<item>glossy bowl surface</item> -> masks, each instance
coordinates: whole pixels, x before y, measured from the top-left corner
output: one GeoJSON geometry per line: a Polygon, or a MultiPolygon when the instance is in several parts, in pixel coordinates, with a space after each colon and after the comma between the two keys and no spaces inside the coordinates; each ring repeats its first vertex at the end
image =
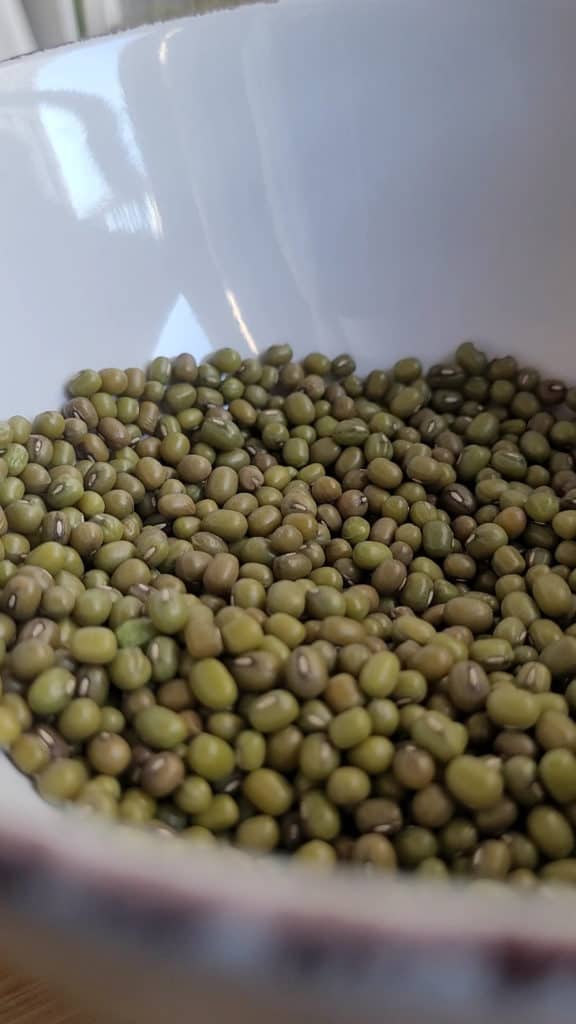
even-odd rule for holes
{"type": "MultiPolygon", "coordinates": [[[[0,416],[41,411],[59,402],[63,380],[81,366],[141,365],[156,355],[192,351],[199,359],[225,344],[253,353],[287,340],[297,351],[353,352],[362,371],[411,353],[434,362],[466,336],[560,376],[574,376],[576,307],[576,65],[573,58],[576,6],[559,0],[366,0],[282,0],[149,27],[7,63],[0,68],[0,416]]],[[[3,951],[34,972],[76,988],[91,1002],[125,1020],[181,1020],[192,1008],[197,1020],[315,1019],[463,1020],[572,1019],[576,987],[576,903],[570,894],[525,898],[484,889],[463,892],[364,879],[311,877],[271,863],[241,868],[226,855],[182,858],[160,841],[142,844],[60,815],[39,803],[5,760],[0,760],[0,941],[3,951]]]]}

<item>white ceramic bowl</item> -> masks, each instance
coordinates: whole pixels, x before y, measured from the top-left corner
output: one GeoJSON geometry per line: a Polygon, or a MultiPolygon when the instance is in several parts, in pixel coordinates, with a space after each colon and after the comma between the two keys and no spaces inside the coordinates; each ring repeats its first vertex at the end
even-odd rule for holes
{"type": "MultiPolygon", "coordinates": [[[[432,362],[466,336],[560,375],[573,374],[576,313],[576,123],[574,114],[576,5],[558,0],[285,0],[153,27],[16,61],[0,67],[0,416],[50,409],[60,398],[62,381],[82,365],[135,365],[187,349],[200,358],[225,343],[253,353],[279,341],[291,341],[296,351],[353,352],[362,371],[412,352],[432,362]]],[[[274,1020],[404,1020],[571,1019],[576,991],[576,928],[573,898],[448,890],[349,877],[326,879],[288,869],[274,862],[241,868],[225,854],[184,856],[160,839],[144,843],[67,817],[41,804],[4,759],[0,763],[0,948],[29,971],[73,988],[92,1004],[126,1020],[274,1020]]]]}

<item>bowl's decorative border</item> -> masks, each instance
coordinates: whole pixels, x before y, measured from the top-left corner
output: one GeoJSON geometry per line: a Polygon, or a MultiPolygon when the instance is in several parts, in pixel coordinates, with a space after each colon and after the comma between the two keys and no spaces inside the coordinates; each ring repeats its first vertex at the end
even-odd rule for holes
{"type": "MultiPolygon", "coordinates": [[[[307,912],[302,909],[267,909],[265,901],[255,906],[236,904],[212,886],[202,888],[201,872],[196,886],[169,887],[138,872],[128,875],[125,860],[115,873],[107,864],[96,870],[65,856],[48,842],[5,833],[0,844],[0,906],[28,919],[77,934],[79,920],[93,939],[105,941],[108,948],[132,949],[136,954],[162,956],[188,973],[217,975],[224,986],[226,979],[265,979],[269,984],[339,1008],[433,1013],[434,1009],[445,1019],[477,1020],[497,1011],[499,1022],[521,1014],[524,1021],[554,1019],[555,1023],[573,1018],[576,1001],[576,940],[541,938],[532,930],[525,935],[470,933],[459,937],[440,920],[419,933],[412,926],[404,930],[395,919],[387,923],[385,911],[376,923],[338,919],[338,914],[307,912]]],[[[382,899],[386,900],[388,884],[382,881],[382,899]]],[[[554,900],[562,913],[562,900],[554,900]]],[[[166,840],[155,839],[163,848],[166,840]]]]}

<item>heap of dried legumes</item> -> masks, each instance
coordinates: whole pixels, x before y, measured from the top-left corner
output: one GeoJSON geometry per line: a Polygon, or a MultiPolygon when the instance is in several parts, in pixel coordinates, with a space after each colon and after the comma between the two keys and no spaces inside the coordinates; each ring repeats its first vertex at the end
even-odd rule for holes
{"type": "Polygon", "coordinates": [[[18,769],[30,776],[42,797],[198,843],[226,843],[254,852],[280,851],[321,866],[346,861],[389,872],[402,869],[433,877],[453,875],[504,879],[530,887],[540,879],[576,882],[576,420],[576,392],[509,357],[491,359],[465,341],[452,360],[425,371],[415,357],[359,377],[352,357],[312,354],[297,363],[288,345],[271,347],[258,361],[224,348],[200,366],[191,355],[155,359],[147,369],[82,370],[70,383],[64,409],[0,422],[0,740],[18,769]]]}

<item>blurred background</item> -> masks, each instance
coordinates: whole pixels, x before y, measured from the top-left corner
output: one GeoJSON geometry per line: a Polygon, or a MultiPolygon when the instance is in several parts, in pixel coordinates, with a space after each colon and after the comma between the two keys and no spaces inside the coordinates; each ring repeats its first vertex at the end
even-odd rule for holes
{"type": "Polygon", "coordinates": [[[0,0],[0,61],[36,51],[153,22],[191,14],[201,14],[220,9],[255,3],[275,3],[279,0],[0,0]]]}

